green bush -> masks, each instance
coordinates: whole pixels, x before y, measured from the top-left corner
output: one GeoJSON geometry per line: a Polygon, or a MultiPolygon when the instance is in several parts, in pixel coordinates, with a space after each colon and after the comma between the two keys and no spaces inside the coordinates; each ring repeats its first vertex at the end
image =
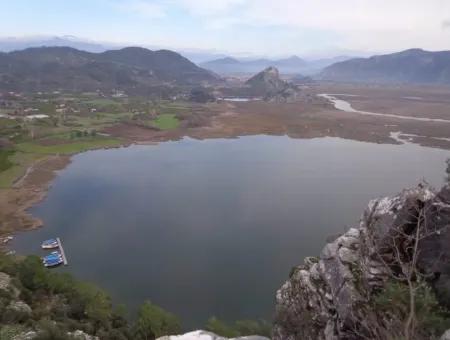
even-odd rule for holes
{"type": "Polygon", "coordinates": [[[41,289],[47,288],[47,278],[48,272],[42,264],[42,262],[40,258],[36,256],[28,256],[23,261],[19,263],[18,270],[19,278],[23,286],[33,291],[41,289]]]}
{"type": "Polygon", "coordinates": [[[271,336],[272,325],[268,322],[264,320],[257,321],[255,320],[238,320],[235,324],[235,328],[236,328],[240,336],[244,336],[257,335],[269,337],[271,336]]]}
{"type": "Polygon", "coordinates": [[[181,326],[177,317],[148,301],[140,307],[138,314],[138,318],[134,327],[134,335],[136,340],[144,340],[157,338],[165,335],[178,334],[181,330],[181,326]]]}
{"type": "Polygon", "coordinates": [[[211,317],[207,322],[206,326],[206,330],[207,330],[221,336],[228,337],[235,337],[239,336],[239,332],[228,325],[224,322],[220,320],[215,317],[211,317]]]}
{"type": "Polygon", "coordinates": [[[74,340],[73,337],[67,335],[67,329],[66,329],[60,325],[47,320],[40,322],[38,327],[39,331],[36,337],[33,338],[33,340],[74,340]]]}
{"type": "Polygon", "coordinates": [[[259,321],[253,320],[239,320],[234,323],[234,325],[229,325],[215,317],[211,317],[207,322],[205,328],[209,331],[221,336],[226,337],[233,337],[244,336],[257,335],[270,337],[271,333],[271,324],[263,320],[259,321]]]}
{"type": "Polygon", "coordinates": [[[25,329],[23,325],[6,325],[0,327],[0,339],[3,340],[9,340],[22,333],[26,330],[25,329]]]}

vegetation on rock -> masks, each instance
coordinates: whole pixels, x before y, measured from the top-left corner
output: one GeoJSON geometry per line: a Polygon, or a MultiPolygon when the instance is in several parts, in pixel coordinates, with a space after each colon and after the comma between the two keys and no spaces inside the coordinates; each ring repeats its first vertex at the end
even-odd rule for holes
{"type": "Polygon", "coordinates": [[[180,325],[176,317],[160,308],[147,302],[141,307],[138,319],[135,324],[131,324],[125,319],[123,311],[113,307],[110,297],[105,292],[94,285],[76,280],[70,274],[52,272],[42,266],[42,262],[38,257],[32,256],[21,258],[0,254],[0,311],[1,339],[12,339],[15,335],[31,331],[36,332],[36,339],[61,339],[72,338],[68,333],[78,330],[97,336],[101,339],[153,339],[157,336],[176,333],[180,331],[180,325]]]}

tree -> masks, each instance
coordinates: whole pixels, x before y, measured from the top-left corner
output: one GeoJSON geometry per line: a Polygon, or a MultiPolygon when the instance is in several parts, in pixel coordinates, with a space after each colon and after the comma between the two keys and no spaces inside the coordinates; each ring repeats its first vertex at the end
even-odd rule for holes
{"type": "Polygon", "coordinates": [[[42,261],[36,256],[28,256],[25,260],[20,263],[18,272],[21,283],[27,288],[33,291],[38,289],[47,288],[47,276],[48,272],[42,264],[42,261]]]}
{"type": "MultiPolygon", "coordinates": [[[[406,340],[420,339],[425,329],[423,321],[434,315],[438,320],[441,314],[427,281],[434,269],[442,259],[440,255],[426,273],[423,268],[419,268],[419,261],[421,253],[421,244],[429,239],[443,234],[449,226],[442,226],[429,218],[439,213],[431,209],[441,209],[433,205],[428,205],[418,200],[412,203],[405,223],[391,228],[389,234],[377,245],[375,239],[372,246],[377,250],[376,254],[379,261],[384,265],[390,281],[381,296],[388,295],[386,304],[391,312],[388,318],[392,324],[384,328],[395,331],[394,323],[401,324],[401,330],[397,330],[397,334],[406,340]]],[[[383,301],[382,297],[379,301],[383,301]]]]}
{"type": "Polygon", "coordinates": [[[134,331],[135,339],[140,340],[148,340],[153,339],[167,335],[180,333],[181,327],[180,323],[177,317],[172,314],[153,304],[149,301],[146,301],[140,308],[138,314],[138,318],[134,327],[134,331]]]}
{"type": "Polygon", "coordinates": [[[80,282],[77,284],[76,291],[78,296],[77,299],[79,299],[84,307],[84,311],[87,317],[102,325],[106,325],[112,315],[112,306],[110,298],[104,291],[93,285],[88,283],[80,282]]]}

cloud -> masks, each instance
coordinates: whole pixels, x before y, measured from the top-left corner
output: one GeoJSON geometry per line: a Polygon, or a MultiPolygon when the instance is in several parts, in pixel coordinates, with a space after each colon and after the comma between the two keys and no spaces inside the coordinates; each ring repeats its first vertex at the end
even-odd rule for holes
{"type": "Polygon", "coordinates": [[[158,3],[142,0],[134,0],[117,4],[118,8],[127,12],[128,12],[149,18],[162,18],[166,16],[166,11],[165,7],[158,3]]]}
{"type": "Polygon", "coordinates": [[[174,25],[184,25],[180,40],[199,41],[207,42],[205,36],[210,36],[210,41],[215,42],[215,47],[222,47],[225,37],[234,35],[236,42],[232,44],[232,38],[228,43],[234,46],[239,42],[251,48],[259,44],[261,48],[269,46],[271,42],[264,43],[268,31],[278,32],[278,37],[272,33],[270,39],[283,42],[288,47],[293,49],[296,45],[304,49],[303,44],[313,44],[316,49],[320,44],[315,42],[323,40],[322,45],[332,44],[337,48],[385,52],[414,47],[420,47],[433,50],[440,49],[450,49],[450,41],[448,37],[450,1],[446,0],[312,0],[130,0],[109,0],[120,1],[121,7],[132,13],[153,18],[163,18],[171,31],[174,25]],[[249,30],[253,32],[260,30],[259,36],[254,34],[244,43],[245,37],[250,37],[249,30]],[[200,37],[190,35],[194,30],[200,37]],[[290,33],[292,38],[288,39],[290,33]]]}
{"type": "Polygon", "coordinates": [[[238,6],[244,5],[248,0],[172,0],[172,3],[181,7],[189,11],[192,15],[209,16],[214,16],[226,13],[238,6]]]}
{"type": "Polygon", "coordinates": [[[376,0],[275,0],[177,0],[178,4],[190,10],[193,15],[198,15],[203,22],[206,28],[210,28],[228,30],[238,26],[267,27],[281,27],[293,30],[313,30],[325,32],[341,37],[342,44],[349,48],[368,48],[382,50],[405,48],[416,46],[433,49],[446,48],[450,47],[450,43],[437,23],[442,22],[445,28],[450,27],[448,16],[450,12],[450,1],[442,0],[376,0]]]}

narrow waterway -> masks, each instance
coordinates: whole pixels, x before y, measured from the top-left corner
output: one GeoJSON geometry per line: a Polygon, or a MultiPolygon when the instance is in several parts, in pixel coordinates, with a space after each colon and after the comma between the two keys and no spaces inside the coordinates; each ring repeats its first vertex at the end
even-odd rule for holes
{"type": "Polygon", "coordinates": [[[334,106],[338,110],[364,115],[377,116],[407,120],[426,122],[450,123],[450,120],[435,118],[418,117],[398,115],[394,114],[380,113],[358,110],[354,109],[350,103],[344,100],[338,98],[333,95],[329,94],[319,94],[318,96],[326,99],[330,101],[334,106]]]}

